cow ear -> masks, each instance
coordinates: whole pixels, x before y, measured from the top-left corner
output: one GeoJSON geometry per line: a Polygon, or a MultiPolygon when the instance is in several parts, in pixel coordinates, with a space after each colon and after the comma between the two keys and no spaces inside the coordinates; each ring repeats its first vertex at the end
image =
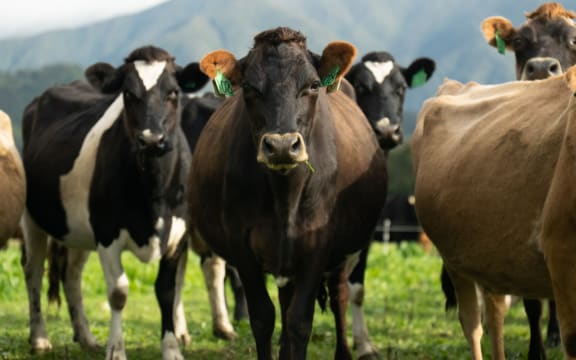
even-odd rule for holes
{"type": "Polygon", "coordinates": [[[116,69],[111,65],[107,63],[99,62],[88,67],[85,71],[85,76],[88,82],[96,89],[104,93],[113,93],[119,91],[121,87],[123,79],[122,74],[123,72],[116,69]]]}
{"type": "Polygon", "coordinates": [[[339,41],[328,44],[323,51],[320,61],[318,73],[322,81],[322,85],[327,87],[327,91],[331,92],[339,88],[341,79],[349,70],[352,65],[357,54],[357,48],[348,42],[339,41]]]}
{"type": "Polygon", "coordinates": [[[567,84],[575,95],[576,97],[576,65],[575,65],[571,67],[566,71],[565,77],[567,84]]]}
{"type": "Polygon", "coordinates": [[[510,21],[504,17],[494,16],[485,19],[482,23],[481,28],[486,41],[492,46],[498,49],[499,53],[504,54],[506,49],[512,50],[512,40],[516,32],[516,30],[510,21]]]}
{"type": "Polygon", "coordinates": [[[191,93],[199,91],[209,80],[208,76],[204,74],[201,70],[198,62],[189,63],[185,68],[177,70],[176,75],[178,83],[183,92],[187,93],[191,93]]]}
{"type": "Polygon", "coordinates": [[[200,70],[212,80],[214,87],[214,92],[220,96],[232,96],[240,81],[240,72],[238,68],[238,64],[233,54],[224,50],[216,50],[204,56],[200,63],[200,70]]]}
{"type": "Polygon", "coordinates": [[[402,73],[409,87],[412,88],[418,87],[424,85],[431,77],[435,70],[435,63],[432,59],[426,58],[418,58],[409,65],[408,68],[402,69],[402,73]]]}

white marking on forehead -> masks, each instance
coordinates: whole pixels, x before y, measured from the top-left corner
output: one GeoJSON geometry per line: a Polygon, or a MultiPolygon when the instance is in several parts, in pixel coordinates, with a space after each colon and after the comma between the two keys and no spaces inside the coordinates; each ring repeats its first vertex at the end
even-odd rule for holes
{"type": "Polygon", "coordinates": [[[365,61],[364,64],[372,73],[375,78],[379,83],[383,83],[386,77],[390,74],[394,67],[393,61],[379,62],[365,61]]]}
{"type": "Polygon", "coordinates": [[[138,60],[133,62],[137,72],[147,91],[157,83],[158,79],[164,70],[166,66],[166,61],[156,61],[149,63],[142,60],[138,60]]]}

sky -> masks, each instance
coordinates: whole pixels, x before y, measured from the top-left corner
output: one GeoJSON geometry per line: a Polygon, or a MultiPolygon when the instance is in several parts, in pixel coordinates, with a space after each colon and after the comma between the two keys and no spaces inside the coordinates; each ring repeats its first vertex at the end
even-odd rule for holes
{"type": "Polygon", "coordinates": [[[69,28],[92,23],[117,16],[137,12],[164,2],[168,0],[1,0],[0,5],[0,38],[31,35],[50,30],[69,28]]]}

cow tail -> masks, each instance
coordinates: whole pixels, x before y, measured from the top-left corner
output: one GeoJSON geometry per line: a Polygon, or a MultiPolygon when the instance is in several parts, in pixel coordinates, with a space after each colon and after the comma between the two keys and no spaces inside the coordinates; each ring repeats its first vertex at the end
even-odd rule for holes
{"type": "Polygon", "coordinates": [[[47,294],[49,303],[52,303],[56,302],[59,308],[61,306],[60,287],[60,280],[64,281],[64,276],[67,264],[67,248],[53,239],[50,239],[49,244],[48,258],[49,266],[49,285],[47,294]]]}
{"type": "Polygon", "coordinates": [[[456,308],[457,304],[457,300],[454,286],[450,277],[443,264],[441,274],[441,285],[446,299],[445,304],[445,311],[447,312],[456,308]]]}
{"type": "Polygon", "coordinates": [[[327,302],[328,294],[326,287],[326,282],[324,281],[323,280],[318,290],[317,300],[322,312],[326,312],[326,306],[327,302]]]}

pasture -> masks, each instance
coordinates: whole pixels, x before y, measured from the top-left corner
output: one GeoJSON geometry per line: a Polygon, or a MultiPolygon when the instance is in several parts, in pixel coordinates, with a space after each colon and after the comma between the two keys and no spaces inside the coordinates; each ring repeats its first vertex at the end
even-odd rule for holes
{"type": "MultiPolygon", "coordinates": [[[[439,282],[441,260],[437,254],[425,254],[417,244],[386,245],[374,242],[368,263],[365,311],[373,342],[379,349],[384,359],[465,359],[470,357],[455,312],[447,314],[443,311],[444,301],[439,282]]],[[[12,242],[7,250],[0,253],[0,360],[31,359],[101,359],[105,353],[85,353],[72,341],[72,332],[64,303],[59,310],[54,303],[47,308],[47,328],[54,347],[52,352],[41,355],[30,355],[28,341],[28,314],[25,284],[19,262],[20,258],[19,245],[12,242]]],[[[255,359],[255,348],[248,321],[237,323],[239,338],[229,343],[213,337],[208,302],[198,258],[190,251],[183,297],[192,343],[182,351],[187,359],[255,359]]],[[[127,352],[129,359],[157,359],[161,357],[158,341],[158,324],[160,317],[152,285],[156,274],[157,264],[145,266],[128,253],[123,253],[123,262],[130,281],[130,292],[124,316],[127,352]]],[[[84,272],[83,289],[86,309],[94,334],[101,345],[105,344],[108,328],[109,314],[103,277],[96,254],[92,254],[84,272]]],[[[512,307],[505,320],[505,337],[507,359],[526,359],[529,335],[527,323],[521,304],[512,307]]],[[[308,348],[308,359],[333,359],[334,336],[332,316],[328,309],[324,314],[317,307],[311,341],[308,348]]],[[[549,360],[561,359],[562,355],[559,349],[548,350],[549,360]]],[[[486,358],[490,358],[490,347],[486,333],[482,346],[486,358]]],[[[280,324],[278,310],[274,340],[279,338],[280,324]]],[[[277,305],[274,282],[270,279],[271,293],[277,305]]],[[[46,306],[45,290],[42,304],[46,306]]]]}

